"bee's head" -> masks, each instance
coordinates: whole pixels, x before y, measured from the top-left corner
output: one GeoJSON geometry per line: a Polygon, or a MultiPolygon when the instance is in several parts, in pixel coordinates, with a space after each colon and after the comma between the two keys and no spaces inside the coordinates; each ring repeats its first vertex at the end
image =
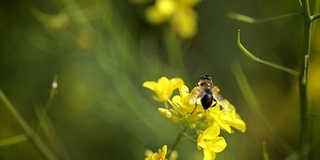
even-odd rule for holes
{"type": "Polygon", "coordinates": [[[204,74],[200,76],[199,80],[212,80],[212,78],[208,75],[206,74],[204,74]]]}

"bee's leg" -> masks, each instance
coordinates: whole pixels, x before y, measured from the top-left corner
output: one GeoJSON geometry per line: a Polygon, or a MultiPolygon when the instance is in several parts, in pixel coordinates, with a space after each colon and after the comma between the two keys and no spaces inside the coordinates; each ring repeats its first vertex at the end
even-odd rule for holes
{"type": "Polygon", "coordinates": [[[197,106],[197,103],[195,103],[195,107],[192,112],[191,111],[189,115],[194,114],[192,113],[196,110],[197,106]]]}
{"type": "Polygon", "coordinates": [[[217,104],[217,102],[214,98],[213,100],[215,103],[210,107],[215,107],[217,104]]]}

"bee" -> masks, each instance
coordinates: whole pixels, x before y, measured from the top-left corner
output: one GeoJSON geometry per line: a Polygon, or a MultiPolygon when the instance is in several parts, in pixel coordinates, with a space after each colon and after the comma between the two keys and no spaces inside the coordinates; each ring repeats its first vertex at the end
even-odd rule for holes
{"type": "Polygon", "coordinates": [[[216,86],[213,85],[213,83],[212,78],[208,75],[205,74],[200,76],[199,81],[191,92],[191,96],[189,102],[191,104],[195,104],[196,106],[192,112],[189,114],[192,114],[195,110],[197,107],[197,100],[200,99],[202,105],[205,110],[209,108],[209,107],[213,107],[216,106],[217,103],[222,106],[225,110],[230,111],[229,102],[225,99],[219,94],[220,89],[216,86]],[[212,103],[215,102],[214,104],[212,103]]]}

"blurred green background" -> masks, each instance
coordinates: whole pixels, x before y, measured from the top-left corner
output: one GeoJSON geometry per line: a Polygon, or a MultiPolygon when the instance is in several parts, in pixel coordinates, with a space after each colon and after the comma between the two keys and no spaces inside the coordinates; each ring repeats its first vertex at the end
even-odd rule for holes
{"type": "MultiPolygon", "coordinates": [[[[151,99],[152,92],[142,87],[142,83],[147,80],[156,80],[162,76],[183,78],[190,88],[198,81],[198,77],[204,73],[211,75],[215,83],[221,90],[221,94],[237,107],[238,111],[247,125],[247,130],[244,134],[237,131],[232,135],[222,133],[228,144],[226,150],[218,154],[218,159],[262,159],[262,142],[266,141],[266,148],[270,159],[284,159],[290,155],[294,158],[299,146],[299,112],[298,79],[284,72],[254,62],[242,53],[236,45],[237,31],[241,27],[243,44],[258,57],[299,71],[301,62],[303,21],[301,15],[261,24],[248,24],[231,19],[227,17],[228,12],[237,12],[257,18],[261,18],[302,11],[298,1],[262,1],[204,0],[195,7],[199,19],[197,35],[191,40],[181,41],[182,65],[176,63],[170,59],[171,54],[166,47],[177,48],[177,41],[169,41],[164,34],[166,25],[153,26],[144,20],[144,12],[149,3],[138,5],[126,0],[77,0],[32,0],[0,1],[0,88],[23,118],[39,135],[44,142],[59,159],[75,159],[79,160],[96,159],[143,159],[145,150],[149,148],[154,151],[166,144],[171,146],[177,135],[174,125],[158,113],[157,108],[164,105],[151,99]],[[237,78],[239,71],[233,68],[241,66],[251,88],[261,107],[255,110],[241,92],[237,78]],[[55,76],[59,85],[55,96],[50,99],[51,86],[55,76]],[[47,103],[52,100],[52,104],[43,111],[47,103]],[[44,121],[44,126],[39,128],[40,122],[44,121]]],[[[320,33],[317,23],[314,23],[310,72],[310,86],[309,90],[310,104],[319,107],[319,67],[320,33]]],[[[0,146],[0,159],[10,160],[31,159],[45,159],[29,140],[14,144],[0,146]]],[[[23,130],[4,103],[0,102],[0,140],[23,134],[23,130]]],[[[202,152],[197,150],[196,143],[186,140],[178,144],[179,159],[192,160],[202,158],[202,152]]],[[[313,13],[319,12],[319,1],[311,2],[313,13]]]]}

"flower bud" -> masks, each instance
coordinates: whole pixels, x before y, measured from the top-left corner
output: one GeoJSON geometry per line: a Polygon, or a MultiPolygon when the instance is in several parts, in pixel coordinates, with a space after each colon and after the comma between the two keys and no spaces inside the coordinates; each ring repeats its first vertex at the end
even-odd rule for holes
{"type": "Polygon", "coordinates": [[[168,110],[164,108],[158,108],[158,110],[163,116],[167,118],[171,118],[172,116],[171,112],[168,110]]]}

